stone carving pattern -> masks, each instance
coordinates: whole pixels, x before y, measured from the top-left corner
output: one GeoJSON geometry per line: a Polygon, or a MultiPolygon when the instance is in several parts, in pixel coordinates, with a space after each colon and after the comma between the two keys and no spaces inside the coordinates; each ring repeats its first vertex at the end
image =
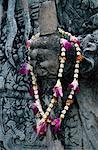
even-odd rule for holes
{"type": "MultiPolygon", "coordinates": [[[[47,137],[43,139],[37,138],[32,126],[35,122],[34,116],[32,112],[29,108],[29,104],[33,101],[33,98],[29,96],[28,92],[29,88],[30,77],[20,75],[18,71],[21,63],[25,61],[25,45],[24,47],[25,23],[23,17],[23,11],[21,5],[17,0],[15,11],[11,10],[15,13],[15,19],[12,13],[12,19],[9,13],[10,9],[12,2],[11,0],[9,0],[9,10],[6,9],[7,3],[1,0],[0,7],[4,6],[2,7],[4,12],[0,13],[3,14],[2,21],[0,20],[1,37],[0,44],[0,103],[0,148],[3,150],[17,150],[21,149],[31,150],[32,148],[37,150],[40,149],[56,149],[56,146],[51,148],[48,145],[47,141],[47,137]],[[15,24],[15,30],[7,27],[12,24],[10,23],[15,24]],[[11,43],[8,42],[13,31],[14,31],[11,43]],[[9,20],[6,19],[8,13],[9,15],[9,20]]],[[[97,49],[98,45],[98,29],[97,31],[98,24],[97,20],[98,16],[98,5],[97,1],[90,0],[85,2],[84,0],[75,2],[69,0],[67,1],[60,1],[56,1],[59,21],[61,25],[63,25],[65,29],[77,34],[81,41],[81,46],[83,50],[83,53],[86,57],[84,62],[81,66],[81,93],[73,106],[67,115],[63,123],[64,125],[61,130],[61,134],[58,137],[63,145],[64,149],[71,150],[88,150],[88,149],[92,150],[97,149],[98,145],[97,141],[98,137],[98,123],[98,114],[97,110],[98,106],[97,99],[98,90],[96,89],[97,85],[98,77],[98,72],[96,69],[98,65],[98,53],[97,49]],[[95,80],[97,82],[92,82],[95,80]],[[90,94],[88,98],[89,92],[90,94]]],[[[50,87],[53,86],[56,80],[57,67],[58,67],[57,56],[58,52],[55,47],[52,52],[51,48],[53,47],[46,49],[41,48],[40,50],[37,48],[32,50],[32,64],[37,67],[36,71],[38,75],[40,83],[43,87],[42,92],[42,96],[45,97],[45,101],[50,98],[48,94],[52,91],[50,87]],[[52,71],[50,68],[48,68],[55,62],[56,69],[55,66],[52,71]],[[51,52],[55,59],[51,62],[50,62],[51,52]],[[46,78],[50,75],[49,79],[46,78]]],[[[31,33],[35,33],[39,31],[38,18],[39,1],[34,1],[32,0],[29,4],[30,15],[31,21],[31,33]]],[[[68,76],[66,72],[71,69],[66,67],[65,74],[68,76]]],[[[65,83],[68,83],[67,79],[65,79],[65,83]]],[[[13,5],[15,5],[15,1],[13,1],[13,5]]]]}

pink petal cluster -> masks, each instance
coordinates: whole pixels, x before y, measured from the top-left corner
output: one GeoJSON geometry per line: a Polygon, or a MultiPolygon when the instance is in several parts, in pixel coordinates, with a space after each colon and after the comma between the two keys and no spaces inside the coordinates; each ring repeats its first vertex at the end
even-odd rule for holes
{"type": "Polygon", "coordinates": [[[78,84],[78,82],[79,81],[75,80],[70,84],[68,86],[68,88],[74,89],[73,90],[77,93],[81,92],[80,91],[78,84]]]}
{"type": "Polygon", "coordinates": [[[35,103],[31,104],[30,103],[29,109],[30,107],[33,111],[35,115],[39,112],[38,111],[37,104],[35,103]]]}
{"type": "Polygon", "coordinates": [[[31,43],[31,40],[27,40],[26,43],[26,47],[29,48],[31,43]]]}
{"type": "Polygon", "coordinates": [[[56,133],[60,131],[61,122],[60,118],[58,118],[52,121],[52,130],[55,134],[56,133]]]}
{"type": "Polygon", "coordinates": [[[41,120],[37,125],[36,130],[36,131],[39,136],[44,135],[46,134],[48,127],[46,122],[41,120]]]}
{"type": "Polygon", "coordinates": [[[70,41],[76,43],[80,46],[80,41],[74,36],[70,36],[70,41]]]}
{"type": "Polygon", "coordinates": [[[53,91],[56,97],[63,97],[62,87],[56,87],[56,85],[53,89],[53,91]]]}
{"type": "Polygon", "coordinates": [[[63,93],[61,83],[59,79],[53,89],[54,95],[57,97],[63,97],[63,93]]]}
{"type": "Polygon", "coordinates": [[[61,38],[60,41],[61,46],[65,48],[66,50],[70,50],[72,48],[72,44],[65,39],[63,38],[61,38]]]}
{"type": "Polygon", "coordinates": [[[23,63],[22,65],[21,63],[21,68],[19,69],[19,73],[21,73],[21,74],[25,75],[29,74],[30,70],[30,65],[27,63],[23,63]]]}

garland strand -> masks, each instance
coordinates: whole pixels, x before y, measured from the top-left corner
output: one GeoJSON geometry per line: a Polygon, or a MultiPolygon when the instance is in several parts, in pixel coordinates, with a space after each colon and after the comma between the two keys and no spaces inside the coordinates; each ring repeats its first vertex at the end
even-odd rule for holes
{"type": "MultiPolygon", "coordinates": [[[[37,80],[32,70],[34,70],[33,69],[29,62],[25,64],[22,65],[20,71],[20,73],[24,74],[28,74],[30,72],[32,79],[32,90],[33,88],[35,102],[29,107],[33,109],[35,115],[38,116],[38,114],[40,114],[39,116],[40,120],[37,124],[36,129],[37,134],[40,135],[45,135],[49,125],[54,133],[55,133],[59,131],[60,129],[61,123],[64,118],[66,113],[69,109],[71,105],[72,103],[73,105],[73,96],[80,91],[79,88],[78,78],[79,74],[79,65],[83,58],[82,53],[81,55],[80,43],[76,37],[71,35],[70,33],[66,32],[59,28],[58,29],[58,30],[61,36],[60,43],[61,49],[59,59],[60,65],[59,63],[58,77],[57,81],[53,89],[53,95],[48,107],[44,113],[40,100],[38,90],[37,80]],[[75,47],[76,53],[76,60],[74,68],[74,74],[72,83],[69,84],[68,87],[70,90],[70,92],[66,100],[65,101],[65,105],[59,117],[60,118],[52,119],[50,116],[51,112],[55,105],[58,101],[59,97],[63,97],[63,93],[61,81],[63,72],[64,72],[64,66],[66,59],[67,61],[66,54],[66,53],[70,51],[71,47],[72,48],[75,47]],[[69,41],[67,40],[68,38],[69,40],[69,41]]],[[[28,40],[27,39],[26,45],[28,50],[30,50],[30,45],[32,44],[32,40],[39,36],[38,34],[32,37],[32,39],[28,40]]],[[[30,57],[28,57],[28,59],[30,62],[30,57]]]]}

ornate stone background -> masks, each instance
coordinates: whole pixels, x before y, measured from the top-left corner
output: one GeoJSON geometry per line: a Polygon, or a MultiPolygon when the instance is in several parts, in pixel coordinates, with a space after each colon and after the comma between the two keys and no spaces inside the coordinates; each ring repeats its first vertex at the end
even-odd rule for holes
{"type": "MultiPolygon", "coordinates": [[[[0,150],[48,150],[57,150],[61,148],[65,150],[98,150],[98,68],[98,4],[98,0],[56,0],[56,5],[58,17],[58,22],[64,29],[69,31],[77,35],[81,42],[81,46],[83,54],[85,57],[85,61],[81,64],[81,68],[80,83],[81,92],[78,96],[75,103],[67,115],[63,123],[63,126],[61,130],[61,134],[54,137],[49,131],[48,135],[44,138],[38,138],[35,133],[32,127],[35,123],[35,119],[32,111],[30,109],[28,105],[32,103],[33,99],[28,93],[30,86],[30,77],[28,76],[20,75],[18,70],[20,66],[26,59],[25,40],[30,37],[34,33],[39,32],[38,15],[39,5],[44,1],[38,0],[5,0],[7,1],[1,0],[0,3],[0,150]]],[[[56,80],[56,76],[58,64],[57,58],[58,52],[57,50],[58,42],[55,48],[52,44],[51,47],[41,48],[40,49],[37,47],[33,49],[31,54],[32,58],[32,63],[35,69],[35,73],[38,74],[39,83],[42,88],[41,89],[43,100],[47,103],[50,98],[48,94],[52,92],[51,88],[54,84],[56,80]],[[51,62],[51,55],[54,58],[51,62]]],[[[64,84],[68,82],[72,78],[71,73],[71,67],[72,62],[66,65],[63,80],[64,78],[64,84]]],[[[54,36],[54,40],[57,38],[54,36]]],[[[48,37],[45,38],[48,40],[48,37]]]]}

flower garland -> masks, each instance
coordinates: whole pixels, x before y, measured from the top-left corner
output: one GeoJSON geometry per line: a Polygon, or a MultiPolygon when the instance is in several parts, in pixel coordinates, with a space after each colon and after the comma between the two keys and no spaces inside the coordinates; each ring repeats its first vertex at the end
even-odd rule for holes
{"type": "MultiPolygon", "coordinates": [[[[46,112],[43,111],[40,100],[38,92],[38,88],[35,75],[34,74],[32,70],[34,70],[33,69],[29,62],[22,65],[19,73],[26,74],[30,73],[32,78],[32,87],[34,94],[35,102],[29,106],[33,109],[35,115],[40,114],[40,120],[37,124],[36,129],[37,134],[40,135],[45,135],[47,131],[49,125],[52,129],[52,131],[56,133],[57,132],[60,130],[61,123],[64,118],[66,113],[69,109],[71,105],[73,102],[73,98],[74,94],[79,92],[79,85],[78,81],[79,69],[80,62],[82,61],[83,57],[81,53],[80,44],[80,43],[76,37],[71,35],[70,33],[66,32],[59,28],[58,29],[58,30],[61,36],[60,42],[61,48],[59,59],[60,65],[59,63],[58,78],[56,84],[53,89],[53,95],[48,107],[46,110],[46,112]],[[72,83],[69,84],[68,87],[70,89],[70,93],[65,101],[65,105],[59,117],[60,118],[52,119],[50,116],[52,110],[55,105],[58,101],[59,96],[60,97],[63,97],[63,93],[61,81],[62,76],[64,69],[64,64],[67,58],[66,59],[66,54],[74,45],[76,52],[76,60],[74,72],[74,75],[72,83]],[[68,38],[69,40],[69,41],[67,40],[68,38]]],[[[39,36],[40,35],[36,35],[35,37],[33,35],[32,39],[28,40],[27,40],[26,44],[28,51],[30,48],[31,43],[32,45],[32,40],[37,36],[39,36]]],[[[27,58],[30,60],[30,57],[27,58]]]]}

